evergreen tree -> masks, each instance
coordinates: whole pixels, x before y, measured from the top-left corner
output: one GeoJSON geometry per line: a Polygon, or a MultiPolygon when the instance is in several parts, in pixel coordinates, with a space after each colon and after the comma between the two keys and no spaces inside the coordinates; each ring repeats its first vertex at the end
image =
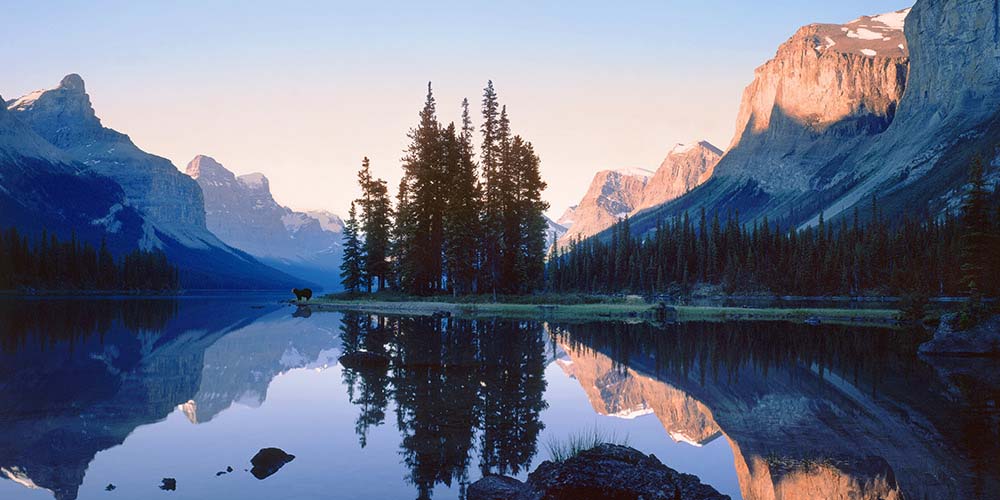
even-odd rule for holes
{"type": "Polygon", "coordinates": [[[344,246],[342,262],[340,267],[341,282],[345,290],[351,293],[355,293],[359,291],[364,281],[364,271],[365,257],[362,251],[362,244],[359,239],[355,203],[352,201],[348,214],[348,218],[345,224],[343,235],[344,246]]]}
{"type": "Polygon", "coordinates": [[[411,141],[403,161],[404,177],[406,198],[399,201],[402,207],[409,211],[411,219],[408,229],[409,234],[401,235],[411,243],[400,251],[401,265],[413,272],[409,282],[403,289],[409,292],[419,294],[431,293],[440,289],[443,275],[443,235],[446,183],[445,170],[446,156],[442,131],[436,116],[436,105],[430,82],[428,85],[426,101],[419,115],[419,124],[408,133],[411,141]]]}
{"type": "Polygon", "coordinates": [[[481,127],[482,143],[480,151],[483,180],[483,205],[482,218],[483,240],[482,271],[483,291],[489,290],[495,298],[500,279],[501,263],[500,247],[503,221],[502,190],[500,169],[501,165],[501,150],[499,137],[500,119],[498,99],[492,81],[488,81],[482,100],[482,109],[483,123],[481,127]]]}
{"type": "Polygon", "coordinates": [[[359,182],[362,192],[362,198],[357,201],[362,208],[361,229],[364,235],[363,253],[364,257],[364,273],[366,289],[370,293],[375,286],[380,290],[385,288],[390,271],[390,264],[388,259],[392,218],[391,203],[389,199],[387,184],[384,180],[373,178],[370,169],[370,160],[365,156],[359,175],[359,182]]]}
{"type": "Polygon", "coordinates": [[[969,311],[973,317],[978,313],[981,297],[990,272],[988,265],[990,253],[996,251],[996,247],[991,245],[991,226],[987,194],[985,187],[982,159],[977,158],[973,161],[970,171],[970,188],[962,207],[962,215],[963,233],[961,237],[961,263],[962,281],[970,298],[970,306],[969,311]]]}
{"type": "Polygon", "coordinates": [[[449,187],[445,191],[444,241],[446,270],[450,287],[453,294],[466,294],[475,292],[475,282],[478,260],[477,246],[480,240],[481,192],[472,144],[474,130],[470,116],[468,99],[462,101],[462,127],[456,141],[454,137],[454,131],[451,126],[446,136],[448,140],[446,149],[448,158],[446,178],[449,182],[449,187]]]}

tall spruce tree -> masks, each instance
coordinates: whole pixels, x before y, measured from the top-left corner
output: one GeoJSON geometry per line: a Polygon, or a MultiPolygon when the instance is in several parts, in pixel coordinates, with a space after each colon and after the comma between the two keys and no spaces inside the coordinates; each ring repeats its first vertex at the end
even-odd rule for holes
{"type": "Polygon", "coordinates": [[[363,252],[364,256],[364,269],[365,285],[368,292],[372,291],[374,286],[380,290],[385,288],[390,272],[389,254],[390,234],[392,227],[392,210],[386,182],[371,175],[369,158],[365,157],[358,175],[362,196],[357,202],[362,207],[361,229],[364,234],[363,252]]]}
{"type": "Polygon", "coordinates": [[[443,234],[445,203],[445,194],[448,180],[445,176],[446,155],[441,129],[436,116],[436,105],[430,82],[428,83],[426,101],[419,115],[418,126],[409,132],[410,144],[403,162],[406,199],[399,200],[402,209],[406,209],[412,218],[406,234],[400,235],[411,243],[400,251],[401,266],[411,270],[413,275],[403,290],[417,294],[427,294],[440,290],[443,276],[443,234]]]}
{"type": "Polygon", "coordinates": [[[501,238],[503,222],[502,190],[500,169],[501,165],[501,154],[499,137],[500,119],[499,103],[492,81],[488,81],[487,86],[484,90],[481,109],[483,120],[481,128],[482,142],[480,150],[483,181],[482,238],[482,261],[481,278],[483,286],[480,290],[491,292],[495,299],[500,278],[501,264],[501,238]]]}
{"type": "Polygon", "coordinates": [[[445,191],[444,240],[445,261],[449,287],[453,295],[474,293],[478,259],[478,244],[480,240],[481,194],[472,143],[474,131],[469,110],[468,98],[462,100],[462,126],[457,138],[453,127],[449,127],[446,144],[447,159],[446,176],[448,187],[445,191]]]}
{"type": "Polygon", "coordinates": [[[359,291],[364,281],[364,268],[365,260],[362,250],[362,244],[359,238],[355,202],[352,202],[348,214],[348,218],[345,224],[343,235],[344,246],[342,262],[340,267],[341,282],[345,290],[351,293],[355,293],[359,291]]]}

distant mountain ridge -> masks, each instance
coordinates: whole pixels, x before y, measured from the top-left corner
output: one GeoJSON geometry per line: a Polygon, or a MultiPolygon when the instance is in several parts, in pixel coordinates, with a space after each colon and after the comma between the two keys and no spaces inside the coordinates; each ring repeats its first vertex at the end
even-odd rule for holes
{"type": "MultiPolygon", "coordinates": [[[[70,73],[54,89],[40,90],[7,102],[6,112],[33,131],[34,135],[20,133],[5,140],[10,151],[7,156],[38,157],[41,152],[47,163],[71,161],[80,172],[113,181],[125,197],[120,203],[114,203],[94,220],[108,220],[108,233],[115,234],[113,221],[119,212],[135,211],[141,218],[133,223],[139,228],[127,227],[132,236],[118,239],[120,251],[132,248],[161,249],[181,271],[181,284],[186,288],[282,289],[302,281],[262,264],[248,254],[229,247],[207,229],[203,196],[198,184],[175,168],[169,160],[142,151],[124,134],[103,126],[92,106],[82,77],[70,73]],[[38,137],[52,145],[51,149],[39,143],[38,137]]],[[[42,220],[20,222],[22,227],[38,230],[47,214],[67,213],[69,207],[55,198],[38,210],[43,213],[42,220]]],[[[72,187],[68,184],[54,188],[64,190],[62,198],[92,196],[86,188],[72,187]]],[[[64,226],[64,231],[86,232],[87,224],[78,221],[64,226]]],[[[23,201],[26,196],[18,192],[11,195],[23,201]]]]}
{"type": "Polygon", "coordinates": [[[277,203],[271,194],[269,180],[263,174],[255,173],[237,176],[210,156],[198,155],[187,165],[186,173],[198,183],[204,193],[207,227],[227,244],[245,251],[272,266],[301,279],[318,283],[329,289],[339,289],[339,270],[342,254],[343,221],[337,216],[328,212],[315,211],[316,216],[303,212],[298,212],[277,203]]]}
{"type": "Polygon", "coordinates": [[[698,141],[690,144],[678,144],[672,148],[655,172],[639,168],[626,168],[597,172],[587,192],[578,205],[568,208],[558,221],[568,229],[560,239],[560,245],[566,245],[577,238],[585,238],[601,232],[623,218],[678,198],[709,179],[723,152],[706,141],[698,141]]]}

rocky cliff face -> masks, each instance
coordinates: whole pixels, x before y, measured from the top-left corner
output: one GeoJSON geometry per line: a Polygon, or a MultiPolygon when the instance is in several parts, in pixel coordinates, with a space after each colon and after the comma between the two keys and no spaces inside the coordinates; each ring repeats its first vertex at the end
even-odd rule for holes
{"type": "Polygon", "coordinates": [[[559,238],[559,245],[567,245],[578,237],[585,238],[601,232],[623,218],[657,206],[677,198],[707,181],[713,174],[714,169],[722,154],[720,150],[706,141],[700,141],[690,144],[678,144],[668,154],[655,172],[638,168],[600,171],[596,174],[587,192],[579,204],[568,208],[558,220],[558,224],[568,229],[559,238]]]}
{"type": "MultiPolygon", "coordinates": [[[[244,253],[229,247],[207,229],[202,191],[196,182],[176,169],[170,161],[142,151],[126,135],[103,126],[95,113],[81,77],[72,73],[65,77],[55,89],[37,91],[7,103],[7,111],[44,140],[82,168],[82,172],[112,180],[124,194],[123,207],[131,207],[142,216],[140,234],[130,248],[162,249],[180,269],[182,286],[189,288],[283,288],[300,281],[266,266],[244,253]]],[[[53,187],[65,197],[87,198],[92,194],[85,189],[71,189],[68,183],[53,187]]],[[[17,150],[31,157],[41,146],[32,142],[17,150]]],[[[108,209],[101,220],[108,220],[123,208],[108,209]]],[[[51,212],[66,212],[65,206],[52,206],[51,212]]],[[[78,224],[74,229],[86,227],[78,224]]]]}
{"type": "Polygon", "coordinates": [[[142,236],[143,218],[129,203],[120,186],[110,179],[88,172],[86,167],[41,137],[4,107],[0,105],[0,228],[17,227],[22,234],[38,237],[43,229],[67,239],[74,232],[79,239],[98,245],[103,238],[114,251],[135,248],[142,236]]]}
{"type": "Polygon", "coordinates": [[[237,177],[211,157],[199,155],[188,164],[186,171],[198,184],[204,193],[208,228],[227,244],[245,251],[290,274],[334,288],[338,281],[343,223],[336,215],[319,212],[321,219],[303,212],[296,212],[277,203],[270,192],[268,179],[263,174],[253,173],[237,177]]]}
{"type": "MultiPolygon", "coordinates": [[[[642,199],[644,189],[654,173],[643,169],[622,169],[620,170],[606,170],[597,173],[582,200],[572,211],[571,224],[566,232],[559,241],[562,246],[579,237],[588,237],[609,227],[633,211],[642,199]]],[[[559,221],[567,219],[565,214],[559,221]]]]}
{"type": "Polygon", "coordinates": [[[899,217],[921,213],[939,214],[959,207],[970,162],[977,155],[992,161],[986,172],[989,185],[1000,184],[996,145],[1000,140],[1000,118],[997,113],[1000,90],[1000,30],[997,3],[981,0],[939,2],[919,0],[911,10],[860,18],[843,25],[812,25],[804,27],[779,49],[774,59],[760,67],[744,93],[732,146],[716,168],[712,180],[675,201],[635,218],[632,228],[640,233],[652,229],[656,219],[702,208],[724,212],[738,209],[744,221],[766,216],[773,222],[801,226],[816,224],[821,212],[829,220],[867,207],[875,195],[886,216],[899,217]]]}
{"type": "Polygon", "coordinates": [[[165,228],[175,228],[182,232],[186,227],[204,228],[205,224],[202,195],[196,184],[177,170],[168,160],[146,153],[138,148],[128,136],[103,126],[92,106],[83,81],[79,75],[72,74],[65,77],[56,88],[33,92],[9,103],[8,108],[40,135],[57,147],[65,151],[96,173],[110,177],[122,186],[131,204],[150,217],[152,221],[165,228]]]}
{"type": "Polygon", "coordinates": [[[737,132],[726,156],[716,170],[717,176],[739,182],[752,182],[771,197],[821,188],[826,179],[820,172],[830,159],[844,156],[870,137],[885,130],[892,121],[906,85],[909,59],[903,28],[907,10],[873,17],[866,16],[843,25],[816,24],[803,27],[777,50],[775,57],[756,70],[754,80],[744,91],[736,127],[737,132]]]}
{"type": "Polygon", "coordinates": [[[705,182],[712,176],[716,165],[722,156],[723,152],[706,141],[700,141],[692,144],[679,144],[671,150],[644,189],[642,198],[638,205],[633,209],[633,214],[648,208],[657,206],[680,197],[705,182]]]}

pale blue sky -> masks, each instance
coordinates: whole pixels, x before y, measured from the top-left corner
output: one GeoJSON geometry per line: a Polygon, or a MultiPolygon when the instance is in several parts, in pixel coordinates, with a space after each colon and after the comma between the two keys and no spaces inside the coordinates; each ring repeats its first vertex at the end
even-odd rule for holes
{"type": "Polygon", "coordinates": [[[909,0],[813,2],[794,1],[526,2],[170,2],[47,2],[6,0],[1,14],[0,57],[7,64],[0,92],[7,99],[56,84],[66,72],[81,73],[103,123],[129,134],[140,147],[171,159],[181,170],[195,154],[209,154],[237,173],[265,172],[279,202],[298,208],[324,208],[343,213],[355,192],[354,173],[363,154],[372,157],[375,172],[396,185],[406,130],[415,123],[427,80],[433,80],[442,120],[456,120],[462,96],[477,104],[486,79],[494,79],[502,102],[508,105],[515,130],[533,142],[542,158],[553,216],[580,198],[594,171],[629,165],[655,169],[672,144],[705,138],[724,149],[732,137],[740,95],[758,67],[801,25],[817,22],[837,22],[908,7],[909,0]]]}

